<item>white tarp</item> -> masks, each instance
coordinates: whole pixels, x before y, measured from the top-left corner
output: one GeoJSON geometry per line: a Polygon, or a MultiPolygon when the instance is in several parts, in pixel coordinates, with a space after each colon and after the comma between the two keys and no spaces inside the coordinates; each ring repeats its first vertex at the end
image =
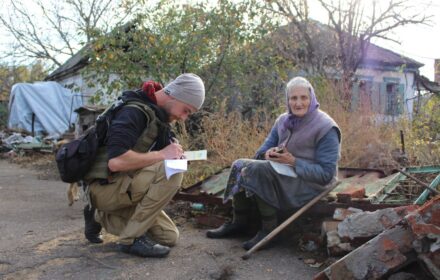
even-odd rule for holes
{"type": "Polygon", "coordinates": [[[82,97],[78,94],[73,94],[72,91],[55,82],[38,82],[33,84],[25,83],[20,83],[13,85],[9,100],[9,115],[8,128],[14,128],[23,129],[29,132],[32,132],[32,116],[35,115],[34,122],[34,134],[39,135],[45,131],[50,136],[57,138],[63,133],[68,130],[70,124],[75,123],[77,116],[74,110],[82,105],[82,97]]]}

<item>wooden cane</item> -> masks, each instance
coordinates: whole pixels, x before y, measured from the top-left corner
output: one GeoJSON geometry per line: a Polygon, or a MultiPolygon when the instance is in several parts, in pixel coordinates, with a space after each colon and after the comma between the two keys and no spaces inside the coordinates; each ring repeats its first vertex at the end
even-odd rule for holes
{"type": "Polygon", "coordinates": [[[328,188],[312,200],[305,205],[271,232],[263,239],[245,253],[242,257],[243,260],[247,260],[253,252],[255,252],[269,241],[301,215],[321,199],[326,196],[334,189],[339,185],[340,181],[333,181],[328,188]]]}

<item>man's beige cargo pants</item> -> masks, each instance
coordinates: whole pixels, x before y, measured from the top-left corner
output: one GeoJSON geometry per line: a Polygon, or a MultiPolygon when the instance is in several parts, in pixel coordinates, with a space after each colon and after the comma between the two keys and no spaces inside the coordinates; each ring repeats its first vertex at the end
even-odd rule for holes
{"type": "Polygon", "coordinates": [[[92,203],[96,208],[95,219],[110,233],[119,236],[119,243],[127,245],[132,244],[134,239],[148,232],[153,239],[163,245],[171,246],[175,245],[179,236],[178,229],[170,218],[166,214],[163,210],[180,188],[183,176],[183,174],[179,173],[172,176],[167,180],[165,174],[164,163],[163,161],[131,173],[131,176],[125,173],[118,174],[112,178],[109,184],[102,185],[98,182],[94,182],[90,184],[90,195],[92,203]]]}

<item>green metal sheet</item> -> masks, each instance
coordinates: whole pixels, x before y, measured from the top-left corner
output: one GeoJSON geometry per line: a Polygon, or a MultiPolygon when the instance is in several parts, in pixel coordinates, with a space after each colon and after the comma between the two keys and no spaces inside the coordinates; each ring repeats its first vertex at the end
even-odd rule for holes
{"type": "Polygon", "coordinates": [[[221,171],[221,172],[210,177],[201,184],[201,188],[200,192],[212,195],[214,195],[222,193],[226,186],[227,182],[229,176],[230,168],[228,168],[221,171]]]}
{"type": "MultiPolygon", "coordinates": [[[[416,204],[420,205],[426,202],[426,201],[428,197],[431,192],[427,189],[425,189],[418,199],[413,203],[416,204]]],[[[440,183],[440,173],[431,183],[429,186],[433,189],[438,189],[438,187],[440,183]]]]}
{"type": "MultiPolygon", "coordinates": [[[[397,173],[396,176],[389,181],[384,188],[382,193],[375,199],[374,203],[378,203],[423,204],[427,199],[430,192],[424,189],[424,187],[401,173],[397,173]]],[[[420,180],[425,182],[431,186],[429,187],[436,189],[440,182],[440,166],[424,166],[420,167],[408,167],[405,171],[417,177],[418,176],[420,180]]]]}

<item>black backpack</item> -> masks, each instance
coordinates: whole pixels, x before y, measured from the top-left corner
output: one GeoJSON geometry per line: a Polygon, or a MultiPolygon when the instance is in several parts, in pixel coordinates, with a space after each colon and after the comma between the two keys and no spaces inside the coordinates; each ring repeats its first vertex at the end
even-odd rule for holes
{"type": "Polygon", "coordinates": [[[85,176],[92,166],[97,155],[98,148],[107,142],[108,133],[108,129],[113,118],[117,111],[125,105],[126,105],[129,100],[121,97],[96,118],[96,124],[88,129],[83,136],[68,143],[62,145],[58,151],[55,158],[59,173],[62,180],[67,183],[73,183],[84,179],[85,176]]]}

